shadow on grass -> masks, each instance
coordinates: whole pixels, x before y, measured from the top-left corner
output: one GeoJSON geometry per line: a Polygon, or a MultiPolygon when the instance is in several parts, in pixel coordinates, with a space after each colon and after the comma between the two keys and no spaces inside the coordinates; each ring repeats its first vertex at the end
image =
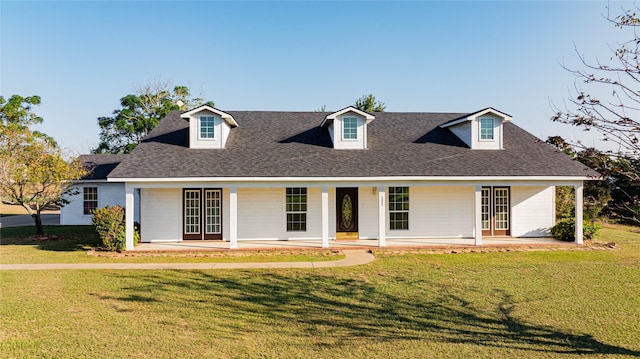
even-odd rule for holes
{"type": "Polygon", "coordinates": [[[35,245],[39,250],[54,251],[81,251],[97,246],[101,243],[93,226],[44,226],[44,230],[47,235],[52,235],[60,238],[54,239],[40,239],[34,237],[35,227],[16,227],[0,228],[0,245],[35,245]]]}
{"type": "Polygon", "coordinates": [[[153,302],[186,311],[180,316],[201,320],[194,313],[207,313],[215,315],[217,335],[234,339],[238,333],[273,331],[286,335],[307,336],[310,345],[319,348],[338,346],[347,341],[362,339],[381,341],[416,340],[469,345],[560,354],[611,354],[640,356],[640,352],[604,343],[585,333],[572,333],[551,326],[528,323],[512,314],[518,304],[508,292],[496,289],[493,293],[481,293],[472,301],[461,296],[474,290],[454,288],[435,283],[422,282],[422,291],[386,290],[384,281],[374,285],[366,280],[292,272],[287,275],[246,272],[216,276],[196,271],[162,271],[155,274],[138,274],[125,279],[137,284],[120,289],[121,296],[105,298],[128,302],[153,302]]]}

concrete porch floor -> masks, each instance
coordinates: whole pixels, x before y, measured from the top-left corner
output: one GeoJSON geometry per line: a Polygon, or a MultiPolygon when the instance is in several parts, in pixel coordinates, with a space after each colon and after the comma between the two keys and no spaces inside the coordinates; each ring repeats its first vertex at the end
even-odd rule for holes
{"type": "MultiPolygon", "coordinates": [[[[211,240],[185,240],[180,242],[140,243],[133,251],[186,251],[219,250],[230,249],[230,242],[211,240]]],[[[470,238],[448,238],[444,239],[386,239],[386,248],[419,248],[474,247],[474,240],[470,238]]],[[[269,240],[239,240],[238,245],[238,250],[293,249],[321,249],[321,240],[287,240],[283,241],[269,240]]],[[[523,238],[503,237],[483,238],[483,247],[530,245],[559,245],[568,243],[549,238],[523,238]]],[[[362,239],[353,241],[345,240],[329,240],[329,249],[356,249],[379,248],[378,240],[366,240],[362,239]]]]}

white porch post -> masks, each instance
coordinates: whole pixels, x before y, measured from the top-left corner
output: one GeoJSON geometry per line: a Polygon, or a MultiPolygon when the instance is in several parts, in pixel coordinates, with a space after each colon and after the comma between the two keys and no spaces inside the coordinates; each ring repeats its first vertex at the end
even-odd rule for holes
{"type": "Polygon", "coordinates": [[[583,244],[583,183],[581,182],[574,186],[575,190],[575,244],[583,244]]]}
{"type": "Polygon", "coordinates": [[[230,220],[230,227],[229,231],[230,239],[230,249],[238,249],[237,236],[237,187],[230,187],[230,212],[229,216],[230,220]]]}
{"type": "Polygon", "coordinates": [[[378,215],[379,213],[378,220],[378,233],[379,247],[386,247],[386,213],[385,196],[386,190],[385,186],[378,186],[378,215]]]}
{"type": "Polygon", "coordinates": [[[134,204],[134,188],[125,185],[125,250],[129,251],[134,249],[134,213],[135,209],[134,204]]]}
{"type": "Polygon", "coordinates": [[[322,187],[321,200],[321,214],[322,236],[322,248],[329,248],[329,204],[328,187],[324,186],[326,187],[322,187]]]}
{"type": "Polygon", "coordinates": [[[482,185],[476,185],[474,195],[474,238],[476,246],[482,246],[482,185]]]}

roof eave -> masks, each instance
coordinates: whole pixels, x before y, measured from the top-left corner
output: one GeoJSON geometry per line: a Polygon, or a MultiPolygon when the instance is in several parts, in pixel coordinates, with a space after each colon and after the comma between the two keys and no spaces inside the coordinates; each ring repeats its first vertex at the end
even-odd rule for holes
{"type": "Polygon", "coordinates": [[[195,114],[206,110],[207,111],[212,112],[220,116],[229,126],[233,127],[237,127],[239,126],[233,117],[233,116],[225,112],[215,108],[208,105],[202,105],[189,111],[185,112],[180,115],[181,118],[188,119],[195,114]]]}

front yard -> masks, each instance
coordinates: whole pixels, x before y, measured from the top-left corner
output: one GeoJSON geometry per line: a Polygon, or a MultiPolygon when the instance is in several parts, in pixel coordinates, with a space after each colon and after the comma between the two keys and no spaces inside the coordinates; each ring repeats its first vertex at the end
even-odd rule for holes
{"type": "Polygon", "coordinates": [[[100,245],[100,240],[92,226],[45,226],[45,233],[63,238],[59,240],[42,240],[26,238],[33,235],[34,227],[22,227],[0,228],[0,264],[35,263],[184,263],[211,262],[298,262],[339,260],[345,257],[341,253],[331,250],[289,251],[284,250],[254,251],[221,251],[166,253],[132,253],[120,254],[113,252],[103,252],[91,250],[100,245]]]}
{"type": "Polygon", "coordinates": [[[613,228],[604,228],[599,237],[600,242],[617,242],[618,249],[583,251],[546,251],[450,254],[398,253],[382,250],[376,251],[376,260],[368,265],[342,268],[208,271],[110,271],[106,270],[58,271],[0,271],[0,357],[133,357],[220,357],[360,358],[383,357],[406,358],[429,357],[513,357],[534,358],[591,356],[616,358],[640,356],[640,234],[613,228]]]}

